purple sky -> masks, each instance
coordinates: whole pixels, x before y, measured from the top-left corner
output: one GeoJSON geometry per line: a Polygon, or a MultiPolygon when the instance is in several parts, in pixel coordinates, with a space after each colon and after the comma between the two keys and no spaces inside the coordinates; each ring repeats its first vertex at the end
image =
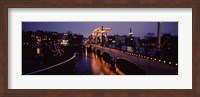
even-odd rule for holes
{"type": "MultiPolygon", "coordinates": [[[[134,36],[143,38],[145,34],[146,35],[149,32],[155,33],[156,36],[157,30],[157,22],[22,22],[22,29],[25,31],[34,31],[39,30],[50,31],[54,31],[62,33],[64,32],[71,31],[74,33],[81,34],[85,36],[83,37],[88,37],[92,32],[95,28],[102,27],[100,26],[109,27],[113,29],[108,33],[108,35],[112,35],[116,34],[121,35],[128,35],[128,33],[130,30],[131,27],[134,36]]],[[[162,22],[162,23],[161,33],[170,33],[173,35],[178,35],[178,22],[162,22]]]]}

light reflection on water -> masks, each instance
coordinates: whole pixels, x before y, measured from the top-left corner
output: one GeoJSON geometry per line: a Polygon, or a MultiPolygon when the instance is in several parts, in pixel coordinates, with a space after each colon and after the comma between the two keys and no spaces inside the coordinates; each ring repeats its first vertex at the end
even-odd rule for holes
{"type": "Polygon", "coordinates": [[[85,52],[79,56],[76,66],[76,74],[81,75],[95,75],[110,74],[115,74],[109,69],[110,65],[104,61],[99,57],[96,54],[87,52],[87,48],[85,48],[85,52]]]}
{"type": "Polygon", "coordinates": [[[85,53],[86,59],[88,55],[87,48],[85,48],[85,53]]]}
{"type": "Polygon", "coordinates": [[[93,73],[97,75],[97,74],[101,74],[102,61],[101,60],[99,57],[95,57],[96,55],[95,56],[93,52],[91,55],[91,65],[93,73]]]}

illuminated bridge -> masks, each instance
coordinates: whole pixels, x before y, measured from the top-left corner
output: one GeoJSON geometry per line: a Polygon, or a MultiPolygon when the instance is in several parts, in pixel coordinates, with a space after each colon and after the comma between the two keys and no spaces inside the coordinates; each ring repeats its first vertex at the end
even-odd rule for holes
{"type": "Polygon", "coordinates": [[[177,65],[179,64],[172,64],[171,62],[167,62],[167,61],[154,58],[140,55],[136,54],[134,54],[122,51],[119,50],[106,47],[104,47],[97,45],[93,45],[91,46],[97,50],[98,49],[99,49],[102,55],[102,52],[106,52],[110,54],[112,56],[113,60],[118,57],[124,58],[129,60],[135,63],[141,67],[146,73],[146,74],[151,75],[160,75],[158,74],[165,75],[172,75],[170,74],[174,75],[178,74],[178,67],[177,65]]]}

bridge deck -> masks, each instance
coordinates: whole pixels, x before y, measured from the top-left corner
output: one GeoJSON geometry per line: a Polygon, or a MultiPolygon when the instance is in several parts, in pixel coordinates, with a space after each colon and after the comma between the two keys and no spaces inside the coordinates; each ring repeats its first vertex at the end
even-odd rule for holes
{"type": "Polygon", "coordinates": [[[137,64],[144,70],[145,70],[148,75],[177,75],[178,73],[178,67],[162,62],[164,61],[159,62],[158,60],[153,60],[155,59],[151,60],[150,58],[144,58],[136,56],[130,55],[132,54],[125,53],[122,51],[110,48],[104,47],[97,45],[92,45],[92,47],[98,48],[101,52],[105,51],[109,53],[112,57],[113,59],[117,57],[120,57],[128,59],[137,64]]]}

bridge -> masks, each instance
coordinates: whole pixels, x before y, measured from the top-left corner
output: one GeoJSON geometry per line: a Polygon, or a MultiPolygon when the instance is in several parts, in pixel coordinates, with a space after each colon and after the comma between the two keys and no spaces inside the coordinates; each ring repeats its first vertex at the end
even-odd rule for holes
{"type": "Polygon", "coordinates": [[[178,67],[177,65],[179,64],[172,64],[171,62],[167,62],[167,61],[154,58],[140,55],[136,54],[131,54],[133,53],[126,52],[119,50],[106,47],[105,47],[98,45],[93,44],[92,47],[92,48],[99,49],[101,53],[104,52],[106,52],[110,54],[111,55],[113,60],[118,57],[124,58],[129,60],[135,63],[140,66],[144,71],[145,69],[146,74],[149,75],[177,75],[178,73],[178,67]]]}

